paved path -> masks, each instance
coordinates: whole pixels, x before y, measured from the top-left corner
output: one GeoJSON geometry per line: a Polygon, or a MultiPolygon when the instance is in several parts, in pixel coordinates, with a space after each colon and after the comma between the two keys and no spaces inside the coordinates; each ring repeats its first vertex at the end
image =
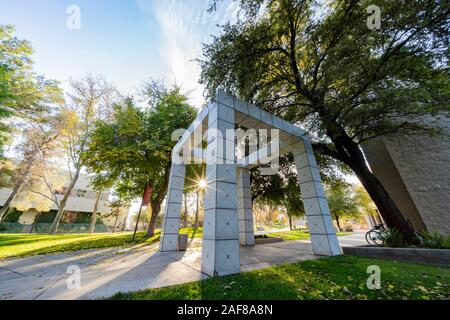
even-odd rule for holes
{"type": "MultiPolygon", "coordinates": [[[[200,239],[195,241],[193,246],[185,252],[161,253],[157,251],[157,243],[150,246],[139,246],[125,249],[113,248],[98,250],[38,256],[0,261],[0,299],[93,299],[110,296],[118,292],[136,291],[141,289],[168,286],[208,278],[200,272],[201,258],[200,239]],[[67,282],[70,275],[66,273],[69,266],[78,266],[81,271],[81,289],[68,289],[67,282]]],[[[253,247],[241,247],[241,270],[246,271],[268,267],[273,265],[317,258],[312,253],[309,239],[299,241],[288,241],[266,244],[260,244],[253,247]]],[[[364,244],[363,233],[356,233],[350,236],[338,237],[342,246],[352,246],[364,244]]]]}

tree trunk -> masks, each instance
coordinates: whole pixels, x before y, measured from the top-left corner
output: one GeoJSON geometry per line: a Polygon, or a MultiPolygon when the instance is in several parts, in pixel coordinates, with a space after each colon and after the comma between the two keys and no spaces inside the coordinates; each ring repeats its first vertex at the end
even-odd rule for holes
{"type": "Polygon", "coordinates": [[[288,214],[289,221],[289,225],[291,232],[293,230],[292,219],[293,218],[289,215],[288,214]]]}
{"type": "Polygon", "coordinates": [[[77,169],[67,190],[59,204],[57,213],[56,215],[50,231],[49,234],[54,234],[57,230],[59,225],[68,199],[79,177],[81,167],[77,168],[77,169]]]}
{"type": "Polygon", "coordinates": [[[188,217],[187,200],[187,195],[185,192],[184,197],[184,223],[185,227],[187,227],[188,221],[188,217]]]}
{"type": "Polygon", "coordinates": [[[116,215],[114,224],[113,228],[112,233],[115,233],[116,228],[118,220],[120,213],[120,205],[117,210],[117,214],[116,215]]]}
{"type": "Polygon", "coordinates": [[[19,192],[26,180],[30,172],[35,159],[33,156],[32,158],[28,160],[27,164],[23,173],[21,177],[17,183],[14,187],[12,192],[8,197],[3,206],[0,210],[0,222],[2,221],[10,206],[19,192]]]}
{"type": "Polygon", "coordinates": [[[89,229],[89,233],[91,234],[94,233],[97,219],[97,214],[99,201],[102,193],[98,192],[96,198],[92,214],[91,221],[89,229]]]}
{"type": "Polygon", "coordinates": [[[12,202],[15,198],[19,192],[24,183],[24,179],[20,179],[20,180],[14,187],[12,192],[8,197],[3,206],[0,210],[0,223],[6,215],[7,212],[12,202]]]}
{"type": "Polygon", "coordinates": [[[404,217],[380,181],[370,172],[356,172],[359,179],[371,197],[388,227],[395,228],[403,233],[406,241],[410,243],[415,243],[417,239],[414,231],[412,227],[404,217]]]}
{"type": "Polygon", "coordinates": [[[198,190],[196,193],[196,205],[195,222],[195,227],[198,228],[199,224],[199,196],[200,194],[198,190]]]}
{"type": "Polygon", "coordinates": [[[149,224],[147,232],[147,237],[151,237],[155,235],[155,233],[157,217],[159,213],[161,206],[161,202],[157,200],[155,201],[151,201],[150,206],[151,204],[151,215],[149,224]]]}
{"type": "Polygon", "coordinates": [[[335,215],[335,218],[336,222],[339,232],[342,232],[341,226],[340,225],[339,216],[335,215]]]}
{"type": "Polygon", "coordinates": [[[151,213],[150,222],[148,226],[147,235],[149,238],[155,235],[156,220],[161,208],[161,205],[166,195],[169,182],[170,172],[172,162],[168,161],[164,170],[164,180],[159,192],[156,196],[154,200],[150,201],[151,209],[151,213]]]}
{"type": "Polygon", "coordinates": [[[35,227],[35,225],[37,222],[42,213],[41,214],[40,210],[33,221],[32,225],[31,226],[29,234],[30,233],[31,235],[35,227]]]}

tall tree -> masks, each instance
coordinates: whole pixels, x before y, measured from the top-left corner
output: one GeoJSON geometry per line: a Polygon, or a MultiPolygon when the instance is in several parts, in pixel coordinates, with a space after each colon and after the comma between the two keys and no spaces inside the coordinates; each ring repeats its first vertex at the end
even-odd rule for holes
{"type": "Polygon", "coordinates": [[[360,145],[371,139],[394,132],[410,133],[423,128],[417,121],[417,116],[424,116],[449,109],[450,82],[448,75],[450,9],[448,1],[410,0],[393,1],[389,0],[358,1],[353,0],[316,1],[310,0],[241,0],[245,15],[234,25],[224,25],[222,34],[204,47],[204,59],[200,61],[202,68],[202,80],[211,94],[220,87],[281,116],[287,120],[301,124],[315,135],[314,147],[315,151],[338,160],[351,168],[368,192],[388,225],[402,231],[407,240],[413,243],[416,239],[414,232],[385,188],[370,170],[364,158],[360,145]],[[369,4],[381,7],[381,30],[372,30],[367,26],[369,4]]]}
{"type": "Polygon", "coordinates": [[[101,193],[99,190],[96,194],[96,196],[92,213],[91,218],[91,220],[88,232],[92,234],[93,233],[95,232],[95,228],[97,220],[98,208],[99,202],[101,197],[101,193]]]}
{"type": "Polygon", "coordinates": [[[51,126],[48,130],[43,127],[26,130],[23,134],[23,140],[15,149],[17,155],[20,159],[17,164],[11,178],[10,186],[13,188],[11,192],[0,210],[0,222],[10,207],[12,202],[14,201],[24,185],[27,185],[30,173],[39,160],[49,157],[53,153],[52,150],[55,146],[55,140],[57,139],[59,129],[55,126],[51,126]]]}
{"type": "MultiPolygon", "coordinates": [[[[292,155],[281,156],[279,163],[279,169],[276,175],[262,175],[259,166],[251,171],[251,184],[253,201],[268,204],[271,206],[282,206],[286,209],[291,229],[293,228],[292,223],[292,218],[303,216],[305,213],[297,176],[292,155]]],[[[334,160],[321,156],[317,158],[317,163],[320,169],[322,180],[328,184],[337,184],[342,183],[343,177],[343,173],[348,173],[347,169],[334,160]]]]}
{"type": "Polygon", "coordinates": [[[66,120],[66,126],[61,135],[62,146],[66,152],[66,157],[69,176],[69,182],[61,198],[58,198],[58,210],[51,228],[50,235],[56,232],[62,217],[67,201],[79,178],[83,164],[84,155],[87,149],[90,137],[94,129],[95,122],[102,119],[109,114],[108,110],[112,107],[112,97],[117,96],[117,92],[103,77],[88,75],[80,80],[71,80],[71,91],[68,95],[68,103],[62,111],[66,120]]]}
{"type": "Polygon", "coordinates": [[[301,198],[299,186],[296,177],[291,177],[287,179],[284,196],[282,203],[286,209],[287,214],[289,219],[289,224],[290,230],[293,230],[293,217],[301,217],[305,215],[305,212],[302,199],[301,198]]]}
{"type": "Polygon", "coordinates": [[[33,70],[33,62],[31,58],[33,51],[31,44],[27,40],[22,40],[14,36],[15,30],[13,26],[7,25],[0,25],[0,156],[2,156],[3,147],[5,143],[10,137],[11,131],[13,127],[17,128],[19,124],[17,121],[11,121],[11,117],[13,117],[36,123],[42,122],[48,116],[49,106],[54,103],[62,103],[62,97],[61,92],[57,82],[45,79],[43,76],[38,76],[33,70]]]}
{"type": "Polygon", "coordinates": [[[171,152],[176,142],[171,139],[174,130],[188,127],[195,118],[196,110],[187,104],[187,98],[181,94],[179,88],[166,89],[155,83],[151,83],[146,86],[145,96],[149,106],[143,110],[135,106],[133,99],[129,98],[114,107],[113,120],[108,122],[104,121],[97,122],[95,130],[92,135],[85,162],[90,171],[95,174],[98,181],[116,181],[115,189],[131,197],[141,197],[145,188],[150,186],[152,190],[149,201],[151,215],[149,221],[147,236],[153,236],[155,232],[156,219],[160,211],[162,203],[166,195],[171,167],[171,152]]]}
{"type": "Polygon", "coordinates": [[[339,231],[343,231],[341,224],[343,218],[356,218],[360,217],[361,213],[359,209],[358,204],[352,191],[349,184],[344,183],[341,183],[330,186],[326,191],[326,193],[330,209],[330,213],[335,220],[339,231]]]}

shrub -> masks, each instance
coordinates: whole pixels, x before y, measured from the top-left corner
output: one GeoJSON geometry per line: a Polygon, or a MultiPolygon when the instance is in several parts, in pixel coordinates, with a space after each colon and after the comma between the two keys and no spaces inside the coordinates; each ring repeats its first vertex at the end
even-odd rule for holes
{"type": "Polygon", "coordinates": [[[383,246],[387,247],[400,248],[405,246],[406,245],[403,234],[395,228],[390,228],[392,229],[387,229],[381,232],[380,234],[380,238],[383,244],[383,246]]]}
{"type": "Polygon", "coordinates": [[[54,220],[56,216],[57,212],[56,210],[52,210],[48,212],[43,212],[36,217],[35,223],[53,223],[54,220]]]}
{"type": "Polygon", "coordinates": [[[18,222],[20,217],[23,213],[22,211],[19,211],[14,208],[11,208],[7,213],[4,220],[2,221],[7,222],[16,223],[18,222]]]}
{"type": "Polygon", "coordinates": [[[345,225],[344,226],[343,231],[346,232],[353,232],[354,230],[353,231],[353,226],[351,224],[347,224],[345,225]]]}
{"type": "Polygon", "coordinates": [[[419,237],[421,241],[421,246],[425,248],[436,249],[450,249],[450,236],[446,236],[436,231],[430,232],[426,231],[419,234],[419,237]]]}

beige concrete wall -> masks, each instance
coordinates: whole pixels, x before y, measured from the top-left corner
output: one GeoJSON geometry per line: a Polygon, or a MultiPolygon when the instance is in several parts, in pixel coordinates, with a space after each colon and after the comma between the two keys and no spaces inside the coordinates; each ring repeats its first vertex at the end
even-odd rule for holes
{"type": "Polygon", "coordinates": [[[450,119],[440,118],[431,122],[429,118],[426,122],[433,126],[443,128],[443,134],[432,136],[425,134],[419,134],[408,136],[397,134],[381,138],[364,147],[367,158],[373,172],[380,179],[404,214],[418,231],[425,226],[429,231],[436,230],[448,235],[450,234],[450,119]]]}

